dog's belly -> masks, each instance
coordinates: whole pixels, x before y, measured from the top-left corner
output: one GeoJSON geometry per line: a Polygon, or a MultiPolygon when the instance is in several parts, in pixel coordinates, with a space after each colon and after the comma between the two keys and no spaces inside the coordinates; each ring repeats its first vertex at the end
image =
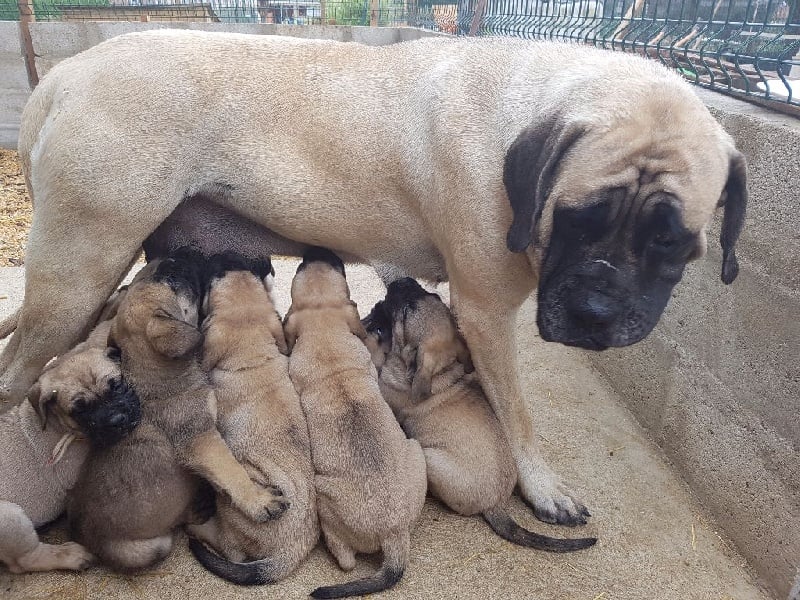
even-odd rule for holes
{"type": "MultiPolygon", "coordinates": [[[[144,241],[143,246],[148,260],[163,257],[180,247],[190,245],[208,255],[229,250],[234,250],[248,257],[271,256],[301,256],[310,244],[324,245],[336,249],[347,262],[364,262],[379,266],[382,274],[392,272],[391,278],[406,275],[437,282],[447,280],[443,258],[433,244],[405,231],[402,240],[392,236],[383,236],[376,242],[369,243],[369,236],[364,235],[365,244],[353,243],[343,246],[335,231],[309,231],[307,236],[303,235],[303,222],[297,224],[297,239],[290,239],[272,230],[265,222],[270,220],[257,211],[247,217],[208,197],[216,191],[223,202],[233,205],[238,198],[232,198],[226,190],[210,186],[205,193],[185,198],[163,223],[144,241]]],[[[357,225],[358,215],[354,215],[354,229],[360,229],[357,225]]]]}

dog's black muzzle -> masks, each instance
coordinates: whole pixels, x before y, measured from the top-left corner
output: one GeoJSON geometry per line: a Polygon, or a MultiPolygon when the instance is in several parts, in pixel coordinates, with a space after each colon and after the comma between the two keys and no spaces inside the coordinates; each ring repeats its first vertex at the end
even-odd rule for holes
{"type": "Polygon", "coordinates": [[[141,406],[137,393],[121,378],[110,379],[108,388],[102,396],[93,402],[76,402],[71,413],[72,418],[77,422],[83,432],[89,439],[92,446],[96,448],[104,448],[117,443],[133,431],[141,420],[141,406]]]}

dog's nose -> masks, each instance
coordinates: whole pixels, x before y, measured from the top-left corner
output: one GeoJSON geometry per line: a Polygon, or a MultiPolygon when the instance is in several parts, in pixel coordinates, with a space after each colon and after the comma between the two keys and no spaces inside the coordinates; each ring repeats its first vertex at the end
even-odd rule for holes
{"type": "Polygon", "coordinates": [[[119,428],[126,426],[128,422],[128,418],[127,414],[123,413],[116,413],[111,416],[108,421],[109,426],[119,428]]]}
{"type": "Polygon", "coordinates": [[[620,313],[622,308],[619,302],[603,293],[595,291],[592,291],[578,297],[573,298],[569,304],[571,314],[578,320],[587,325],[594,326],[600,326],[609,324],[616,320],[620,313]]]}

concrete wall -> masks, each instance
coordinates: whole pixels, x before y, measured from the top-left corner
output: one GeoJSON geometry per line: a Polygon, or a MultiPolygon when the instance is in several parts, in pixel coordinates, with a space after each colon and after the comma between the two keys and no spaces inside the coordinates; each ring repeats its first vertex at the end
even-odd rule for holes
{"type": "MultiPolygon", "coordinates": [[[[128,32],[168,28],[191,29],[209,31],[223,31],[267,35],[284,35],[296,37],[360,42],[370,45],[383,45],[443,34],[410,27],[382,28],[317,25],[306,26],[266,24],[196,23],[180,22],[163,23],[113,22],[92,22],[80,23],[43,22],[31,24],[31,35],[36,56],[36,67],[40,79],[56,63],[110,38],[128,32]]],[[[19,39],[18,22],[0,22],[0,79],[3,83],[0,89],[0,147],[16,148],[21,111],[30,93],[19,39]]]]}
{"type": "Polygon", "coordinates": [[[709,256],[689,266],[656,330],[644,341],[632,347],[592,355],[593,363],[609,380],[687,480],[694,492],[715,516],[719,526],[757,570],[765,583],[781,598],[786,598],[800,565],[800,202],[800,121],[703,90],[703,98],[749,160],[750,196],[747,221],[738,250],[741,266],[740,276],[730,287],[721,284],[717,226],[709,236],[709,256]]]}

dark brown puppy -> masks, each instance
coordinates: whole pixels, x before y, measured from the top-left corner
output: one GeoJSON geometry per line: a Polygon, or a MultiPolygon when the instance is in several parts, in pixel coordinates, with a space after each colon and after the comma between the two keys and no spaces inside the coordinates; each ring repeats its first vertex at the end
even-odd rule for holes
{"type": "Polygon", "coordinates": [[[261,487],[251,481],[245,470],[233,457],[216,429],[216,400],[198,359],[203,337],[197,326],[201,280],[202,258],[187,252],[178,257],[153,262],[143,269],[130,286],[113,322],[109,342],[120,349],[123,375],[139,394],[142,406],[142,423],[126,440],[90,457],[69,499],[68,511],[74,536],[110,567],[123,571],[148,567],[169,554],[173,543],[173,530],[179,525],[197,519],[192,506],[200,488],[199,475],[230,495],[234,504],[258,522],[277,517],[283,511],[283,499],[278,489],[261,487]]]}
{"type": "Polygon", "coordinates": [[[187,527],[194,538],[189,547],[204,566],[217,575],[240,585],[264,584],[278,581],[292,572],[316,545],[319,535],[314,486],[314,472],[307,426],[298,395],[289,377],[287,347],[280,318],[274,307],[270,292],[274,276],[269,260],[249,261],[233,253],[209,258],[208,281],[204,307],[207,315],[202,328],[205,334],[203,368],[209,374],[218,404],[217,427],[236,460],[243,464],[252,479],[263,485],[278,485],[291,505],[279,520],[259,524],[236,508],[224,493],[217,497],[217,514],[204,523],[187,527]],[[201,541],[211,546],[217,553],[211,552],[201,541]]]}
{"type": "Polygon", "coordinates": [[[425,291],[414,279],[406,278],[389,284],[385,301],[376,305],[364,322],[368,332],[367,345],[380,371],[380,387],[384,397],[408,435],[420,442],[426,458],[429,490],[454,511],[464,515],[481,514],[497,534],[512,543],[553,552],[567,552],[594,546],[595,538],[560,539],[543,536],[520,527],[508,514],[506,507],[517,481],[517,473],[510,447],[472,369],[470,354],[457,330],[452,314],[438,295],[425,291]]]}
{"type": "Polygon", "coordinates": [[[308,424],[316,476],[315,481],[320,522],[327,546],[343,570],[351,570],[355,565],[355,554],[383,551],[383,565],[374,576],[344,584],[318,588],[311,595],[316,598],[332,598],[373,593],[393,586],[401,579],[408,560],[410,545],[410,531],[421,511],[426,493],[425,462],[419,443],[406,437],[379,392],[376,370],[362,341],[366,336],[355,305],[350,299],[342,262],[331,251],[313,249],[306,253],[292,284],[292,304],[285,321],[286,338],[292,353],[290,360],[290,375],[297,389],[308,424]]]}

